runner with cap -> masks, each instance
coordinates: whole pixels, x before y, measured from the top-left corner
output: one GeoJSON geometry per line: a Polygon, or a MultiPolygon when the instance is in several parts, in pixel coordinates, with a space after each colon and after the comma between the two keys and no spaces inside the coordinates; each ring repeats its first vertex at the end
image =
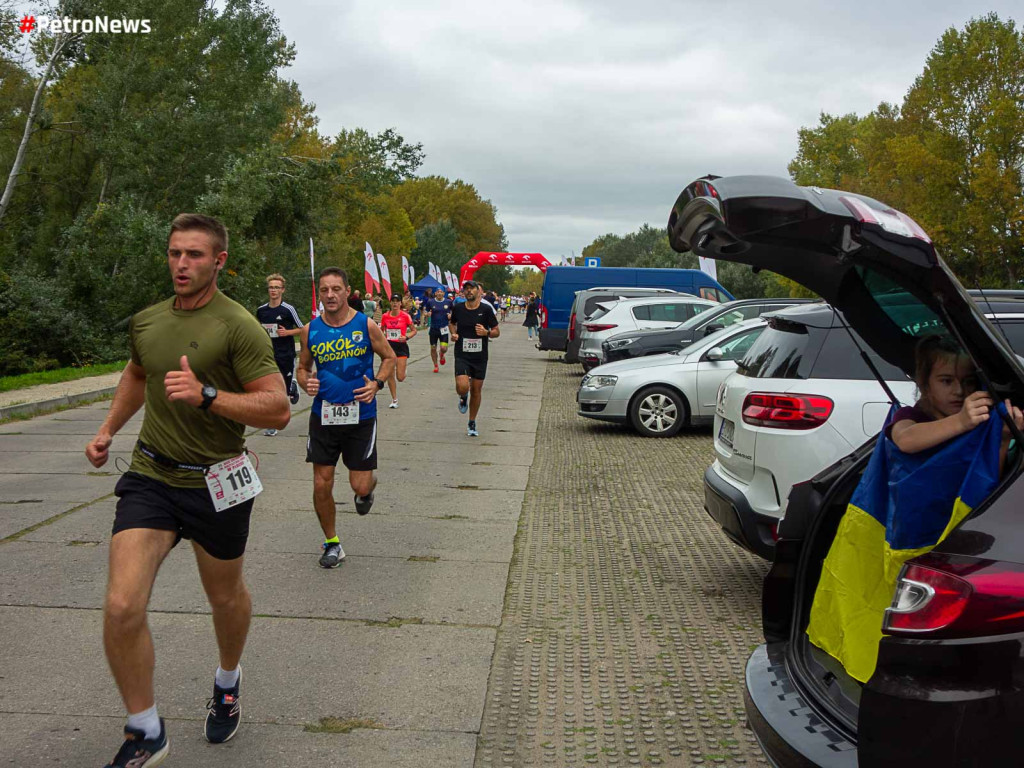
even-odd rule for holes
{"type": "Polygon", "coordinates": [[[482,400],[482,390],[487,368],[489,340],[500,336],[499,324],[493,305],[481,300],[481,286],[476,282],[471,280],[464,283],[463,290],[466,300],[452,308],[450,328],[455,349],[455,376],[460,414],[469,411],[467,436],[479,436],[476,419],[482,400]]]}
{"type": "Polygon", "coordinates": [[[434,366],[433,373],[439,372],[437,345],[440,345],[440,365],[444,365],[449,342],[449,323],[452,306],[451,300],[446,297],[442,289],[438,288],[435,292],[433,298],[428,299],[425,303],[425,310],[430,316],[430,324],[428,337],[431,357],[434,366]]]}

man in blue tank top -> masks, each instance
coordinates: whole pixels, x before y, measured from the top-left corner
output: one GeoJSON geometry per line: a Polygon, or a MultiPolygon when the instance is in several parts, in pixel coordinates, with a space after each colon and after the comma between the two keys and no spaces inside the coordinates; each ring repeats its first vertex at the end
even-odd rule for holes
{"type": "Polygon", "coordinates": [[[369,513],[376,483],[374,472],[377,466],[376,435],[376,396],[394,370],[395,355],[378,325],[363,313],[356,312],[348,303],[349,285],[346,273],[338,267],[328,267],[319,274],[318,287],[324,307],[323,313],[303,328],[297,377],[300,385],[314,400],[310,415],[306,462],[314,465],[314,506],[325,536],[319,563],[324,568],[336,568],[345,556],[336,528],[336,510],[333,494],[336,467],[340,457],[348,470],[356,510],[361,516],[369,513]],[[376,376],[373,369],[375,353],[383,360],[376,376]]]}

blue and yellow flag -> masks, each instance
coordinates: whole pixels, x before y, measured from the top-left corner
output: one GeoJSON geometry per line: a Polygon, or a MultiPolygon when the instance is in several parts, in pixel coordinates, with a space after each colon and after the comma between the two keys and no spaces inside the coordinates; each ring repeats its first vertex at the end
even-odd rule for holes
{"type": "MultiPolygon", "coordinates": [[[[915,454],[902,454],[883,429],[859,484],[852,497],[823,566],[807,631],[811,642],[840,661],[850,676],[866,683],[875,669],[885,610],[890,607],[903,563],[935,548],[995,487],[999,478],[999,457],[1003,423],[994,410],[991,418],[973,430],[932,449],[915,454]]],[[[888,426],[896,410],[895,405],[884,423],[888,426]]],[[[997,405],[1000,414],[1005,414],[1005,405],[997,405]]]]}

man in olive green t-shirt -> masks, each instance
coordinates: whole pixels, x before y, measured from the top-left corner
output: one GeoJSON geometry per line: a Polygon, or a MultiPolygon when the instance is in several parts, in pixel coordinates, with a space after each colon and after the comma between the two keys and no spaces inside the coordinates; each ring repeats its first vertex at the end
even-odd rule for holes
{"type": "Polygon", "coordinates": [[[227,258],[227,232],[219,220],[196,214],[181,214],[172,222],[167,257],[176,296],[136,313],[130,326],[130,356],[106,419],[85,452],[94,467],[104,466],[114,434],[145,404],[145,416],[129,469],[118,482],[114,493],[119,497],[110,545],[108,585],[104,610],[104,642],[107,658],[129,715],[123,746],[109,766],[147,765],[162,761],[168,750],[166,730],[156,710],[153,685],[154,649],[146,621],[147,602],[161,562],[181,538],[191,538],[202,582],[211,605],[220,661],[205,727],[207,740],[218,744],[233,737],[240,721],[240,660],[251,618],[251,600],[241,572],[254,495],[261,489],[244,451],[244,426],[283,429],[290,419],[289,403],[267,334],[251,314],[217,290],[217,276],[227,258]]]}

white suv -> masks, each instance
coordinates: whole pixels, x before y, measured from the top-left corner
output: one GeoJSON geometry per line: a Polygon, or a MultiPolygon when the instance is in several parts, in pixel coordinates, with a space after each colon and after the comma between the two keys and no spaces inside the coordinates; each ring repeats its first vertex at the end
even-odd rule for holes
{"type": "Polygon", "coordinates": [[[625,331],[647,329],[667,329],[674,328],[708,308],[718,306],[718,303],[688,294],[681,293],[662,297],[648,297],[601,302],[595,312],[584,321],[579,357],[586,372],[603,363],[602,342],[610,336],[625,331]]]}
{"type": "Polygon", "coordinates": [[[809,304],[767,315],[769,325],[739,363],[737,371],[724,381],[718,392],[713,435],[716,459],[705,473],[705,509],[737,544],[767,559],[772,559],[777,524],[784,514],[792,485],[809,479],[878,433],[890,408],[888,397],[860,355],[859,343],[901,403],[913,404],[916,386],[902,371],[880,358],[858,336],[856,345],[841,315],[827,304],[809,304]]]}

